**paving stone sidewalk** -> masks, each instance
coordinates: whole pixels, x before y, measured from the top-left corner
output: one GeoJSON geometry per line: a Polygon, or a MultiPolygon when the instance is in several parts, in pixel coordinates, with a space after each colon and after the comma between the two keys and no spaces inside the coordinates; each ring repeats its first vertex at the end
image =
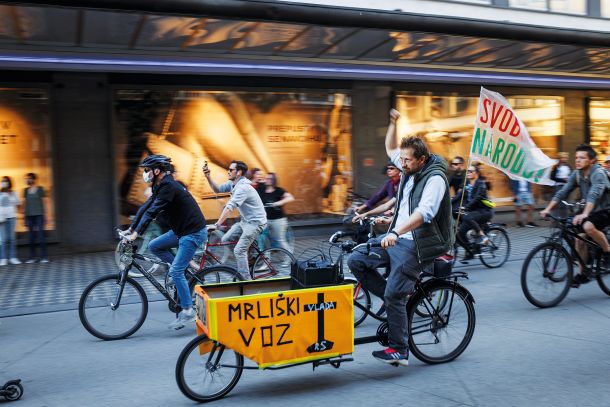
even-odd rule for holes
{"type": "MultiPolygon", "coordinates": [[[[0,267],[0,317],[73,309],[77,308],[81,293],[89,283],[100,276],[117,272],[113,252],[102,252],[98,253],[82,254],[52,257],[49,264],[25,264],[0,267]]],[[[529,251],[549,234],[548,228],[522,228],[508,227],[512,247],[509,261],[523,260],[529,251]]],[[[297,237],[295,243],[295,253],[298,257],[306,249],[320,249],[327,253],[329,234],[315,236],[297,237]]],[[[144,279],[139,279],[146,291],[150,300],[159,300],[163,298],[152,285],[144,279]]],[[[479,263],[475,260],[471,265],[479,263]]]]}

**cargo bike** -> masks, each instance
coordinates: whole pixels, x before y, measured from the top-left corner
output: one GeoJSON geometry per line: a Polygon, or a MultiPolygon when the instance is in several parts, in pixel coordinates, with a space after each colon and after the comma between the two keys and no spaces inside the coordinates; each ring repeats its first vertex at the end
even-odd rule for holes
{"type": "MultiPolygon", "coordinates": [[[[342,363],[351,361],[355,345],[377,342],[388,347],[388,323],[354,300],[352,281],[325,286],[305,287],[294,276],[265,280],[241,281],[195,287],[196,328],[198,336],[187,344],[178,358],[175,373],[178,386],[185,396],[197,402],[208,402],[222,398],[230,392],[238,382],[244,370],[251,369],[275,370],[312,363],[314,369],[325,364],[339,369],[342,363]],[[381,322],[374,336],[354,337],[354,305],[381,322]],[[246,358],[255,363],[245,363],[246,358]]],[[[457,281],[468,276],[463,272],[452,272],[449,263],[449,268],[437,267],[423,273],[407,303],[407,312],[409,324],[409,347],[412,354],[425,363],[434,364],[452,361],[466,349],[474,333],[475,321],[474,300],[470,292],[457,281]]],[[[370,252],[370,245],[359,245],[370,252]]]]}

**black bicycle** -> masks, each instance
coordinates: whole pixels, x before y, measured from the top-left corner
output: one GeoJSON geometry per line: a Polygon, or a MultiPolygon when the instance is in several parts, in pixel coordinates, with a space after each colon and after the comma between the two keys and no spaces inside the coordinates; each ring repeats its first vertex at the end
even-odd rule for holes
{"type": "MultiPolygon", "coordinates": [[[[521,271],[521,284],[522,290],[527,300],[536,307],[543,308],[552,307],[560,303],[566,296],[573,282],[573,267],[576,262],[589,276],[596,279],[599,286],[605,294],[610,295],[610,266],[602,264],[603,252],[599,245],[589,238],[580,236],[582,232],[579,226],[572,225],[572,217],[557,217],[549,215],[556,223],[557,230],[547,237],[545,242],[535,247],[526,258],[521,271]],[[588,251],[588,262],[584,261],[575,248],[576,239],[585,243],[588,251]]],[[[605,235],[610,238],[608,228],[605,235]]],[[[573,207],[574,204],[563,203],[573,207]]]]}
{"type": "MultiPolygon", "coordinates": [[[[79,303],[79,318],[86,330],[94,336],[104,340],[114,340],[127,338],[138,330],[145,321],[148,310],[148,300],[146,292],[140,283],[128,275],[129,271],[132,267],[141,273],[167,300],[170,311],[177,313],[181,310],[175,286],[169,272],[164,273],[164,280],[163,284],[154,277],[149,267],[143,267],[139,262],[153,263],[167,268],[169,265],[159,260],[136,253],[137,246],[130,242],[121,242],[119,250],[120,254],[119,273],[110,274],[100,277],[89,284],[82,293],[79,303]]],[[[224,265],[206,266],[199,270],[189,266],[185,272],[191,295],[194,296],[194,287],[198,284],[203,285],[217,283],[241,281],[242,277],[234,268],[224,265]]]]}
{"type": "Polygon", "coordinates": [[[488,222],[480,226],[487,237],[484,243],[478,243],[476,239],[480,236],[472,230],[467,232],[468,246],[456,239],[452,254],[455,261],[466,262],[465,257],[468,252],[474,257],[478,257],[482,264],[489,268],[497,268],[502,266],[508,259],[510,255],[511,244],[506,230],[502,224],[488,222]]]}

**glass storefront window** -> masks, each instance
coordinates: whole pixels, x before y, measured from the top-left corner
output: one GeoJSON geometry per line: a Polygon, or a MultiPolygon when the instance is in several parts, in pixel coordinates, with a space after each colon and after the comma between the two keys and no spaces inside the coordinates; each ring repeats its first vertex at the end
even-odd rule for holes
{"type": "MultiPolygon", "coordinates": [[[[46,192],[46,196],[44,200],[45,208],[45,230],[55,230],[55,219],[51,145],[50,141],[49,104],[48,91],[39,89],[18,89],[0,88],[0,177],[5,176],[10,177],[13,184],[13,189],[18,195],[23,205],[24,188],[26,188],[25,175],[31,172],[36,174],[38,185],[43,187],[46,192]]],[[[23,220],[23,213],[21,209],[18,213],[18,218],[16,230],[20,232],[26,231],[23,220]]]]}
{"type": "MultiPolygon", "coordinates": [[[[454,94],[427,94],[405,92],[397,95],[397,107],[402,116],[398,123],[398,136],[417,135],[425,138],[432,151],[449,160],[456,156],[461,156],[468,160],[479,97],[454,94]]],[[[510,96],[506,98],[524,123],[537,146],[549,156],[555,158],[558,152],[559,139],[563,133],[563,97],[523,96],[510,96]]],[[[482,172],[492,182],[493,188],[490,194],[499,205],[512,205],[512,194],[507,177],[502,172],[486,166],[482,172]]],[[[546,199],[551,191],[549,187],[534,186],[534,192],[537,199],[542,200],[546,199]]]]}
{"type": "Polygon", "coordinates": [[[586,0],[550,0],[550,10],[554,12],[573,14],[586,15],[587,11],[587,5],[586,0]]]}
{"type": "Polygon", "coordinates": [[[590,144],[597,152],[599,160],[603,160],[606,156],[610,155],[610,99],[594,98],[590,100],[589,107],[590,129],[590,144]]]}
{"type": "Polygon", "coordinates": [[[245,161],[250,168],[259,168],[266,172],[275,172],[278,177],[278,185],[292,193],[296,200],[285,207],[286,213],[292,215],[325,214],[343,214],[348,204],[348,192],[352,185],[351,131],[351,97],[346,93],[325,91],[279,92],[117,90],[115,94],[115,121],[118,170],[122,216],[131,215],[146,199],[144,193],[147,185],[143,183],[141,171],[136,165],[149,153],[170,155],[178,172],[177,179],[185,183],[200,205],[207,219],[216,219],[228,197],[214,194],[200,169],[207,160],[215,183],[227,182],[227,169],[232,159],[245,161]]]}
{"type": "Polygon", "coordinates": [[[601,16],[603,17],[610,18],[610,0],[601,0],[600,4],[601,10],[601,16]]]}
{"type": "Polygon", "coordinates": [[[539,10],[548,10],[547,0],[509,0],[509,6],[512,7],[528,9],[539,10]]]}

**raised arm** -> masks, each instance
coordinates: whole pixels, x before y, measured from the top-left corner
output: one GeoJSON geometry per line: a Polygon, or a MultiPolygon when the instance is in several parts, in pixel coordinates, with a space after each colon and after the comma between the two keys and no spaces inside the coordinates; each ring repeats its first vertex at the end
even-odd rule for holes
{"type": "Polygon", "coordinates": [[[400,117],[400,113],[395,109],[391,109],[389,113],[390,117],[390,122],[386,133],[385,142],[386,152],[389,157],[391,157],[393,153],[398,147],[398,142],[396,138],[396,120],[400,117]]]}
{"type": "Polygon", "coordinates": [[[213,190],[216,193],[220,192],[220,189],[218,185],[212,180],[210,175],[211,173],[208,167],[207,161],[206,161],[202,168],[202,170],[210,186],[213,190]]]}

